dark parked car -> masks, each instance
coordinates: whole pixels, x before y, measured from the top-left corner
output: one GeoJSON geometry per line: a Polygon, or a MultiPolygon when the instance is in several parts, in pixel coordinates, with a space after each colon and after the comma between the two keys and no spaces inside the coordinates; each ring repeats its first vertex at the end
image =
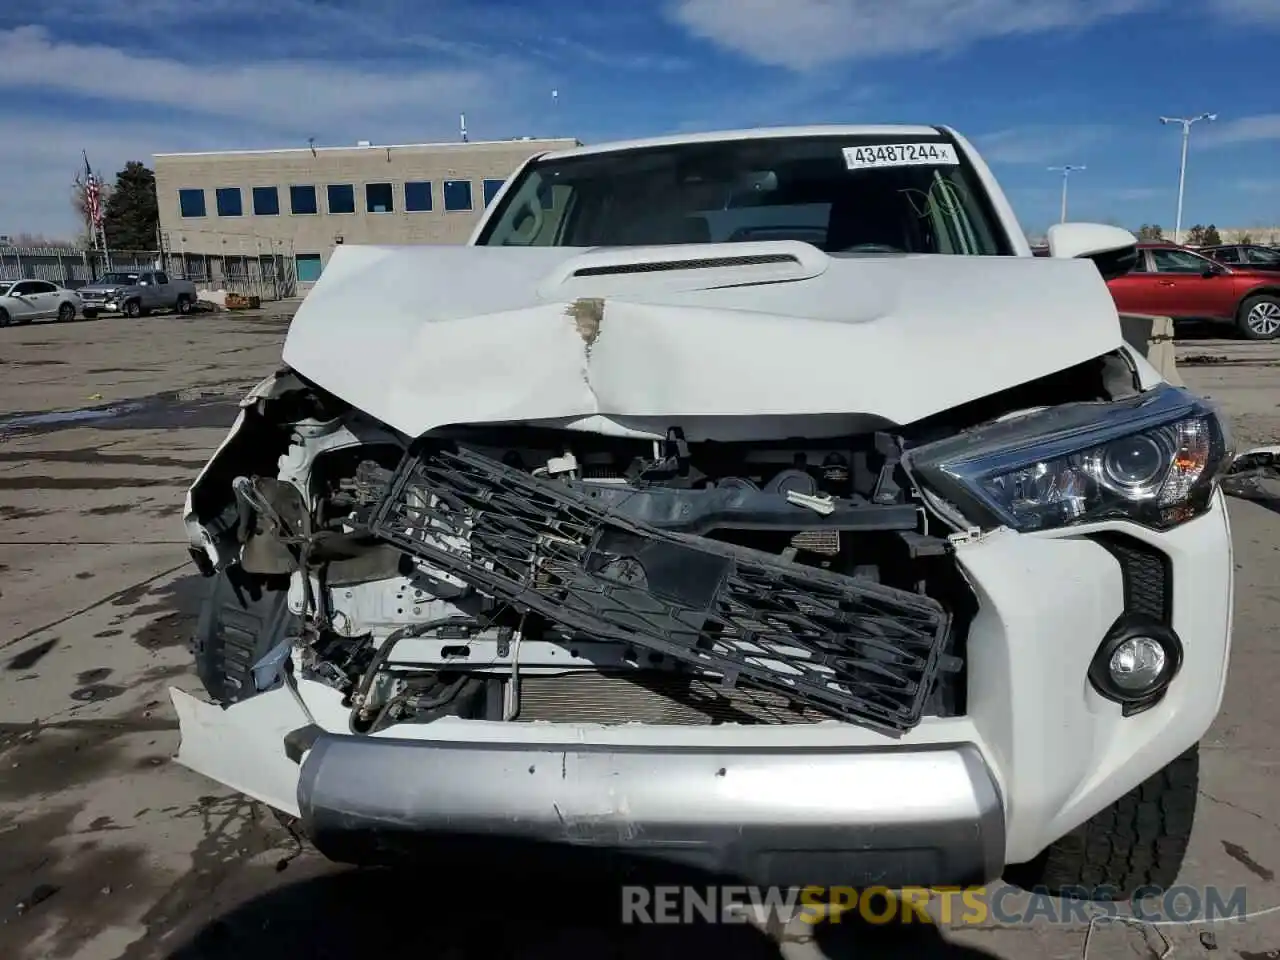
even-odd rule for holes
{"type": "Polygon", "coordinates": [[[1171,243],[1140,243],[1138,262],[1129,274],[1113,279],[1108,284],[1118,308],[1123,312],[1172,317],[1176,319],[1205,319],[1231,321],[1245,338],[1257,340],[1274,339],[1280,331],[1280,275],[1243,266],[1231,266],[1171,243]]]}
{"type": "Polygon", "coordinates": [[[1280,249],[1256,244],[1231,244],[1200,248],[1201,252],[1219,262],[1252,270],[1272,272],[1280,272],[1280,249]]]}

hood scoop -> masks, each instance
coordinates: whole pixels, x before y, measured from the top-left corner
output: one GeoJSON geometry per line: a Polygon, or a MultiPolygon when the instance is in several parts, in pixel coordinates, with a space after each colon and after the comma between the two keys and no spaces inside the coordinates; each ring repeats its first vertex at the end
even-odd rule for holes
{"type": "Polygon", "coordinates": [[[647,247],[605,248],[585,252],[561,263],[539,284],[538,294],[545,299],[555,299],[626,294],[633,291],[652,290],[685,291],[806,280],[818,276],[827,269],[828,256],[811,245],[796,241],[774,241],[647,247]]]}

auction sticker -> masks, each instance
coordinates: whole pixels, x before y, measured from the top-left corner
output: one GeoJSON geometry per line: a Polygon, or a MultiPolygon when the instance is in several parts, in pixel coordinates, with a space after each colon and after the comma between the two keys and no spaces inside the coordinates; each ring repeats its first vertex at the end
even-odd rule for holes
{"type": "Polygon", "coordinates": [[[898,144],[879,144],[844,148],[843,152],[847,167],[851,170],[874,168],[935,165],[958,165],[959,161],[954,145],[941,142],[922,142],[898,144]]]}

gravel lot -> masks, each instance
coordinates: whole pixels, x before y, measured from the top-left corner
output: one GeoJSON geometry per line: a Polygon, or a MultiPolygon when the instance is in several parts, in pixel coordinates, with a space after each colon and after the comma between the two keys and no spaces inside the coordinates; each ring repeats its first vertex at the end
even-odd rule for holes
{"type": "MultiPolygon", "coordinates": [[[[614,929],[618,900],[593,892],[599,885],[512,890],[428,874],[359,873],[330,866],[306,850],[268,811],[170,763],[178,737],[165,688],[198,689],[185,648],[203,587],[187,560],[179,519],[184,488],[223,436],[242,393],[277,364],[288,316],[269,312],[254,316],[159,317],[27,326],[0,331],[0,959],[17,960],[195,958],[250,960],[288,956],[363,958],[393,951],[433,957],[749,956],[770,957],[1081,957],[1086,926],[970,929],[831,927],[819,941],[768,935],[751,927],[614,929]]],[[[1274,736],[1280,720],[1280,669],[1280,509],[1233,501],[1238,585],[1235,652],[1224,710],[1204,745],[1201,802],[1185,883],[1248,887],[1250,911],[1280,905],[1280,755],[1274,736]]],[[[1178,344],[1182,373],[1189,386],[1220,401],[1242,444],[1280,442],[1280,345],[1231,342],[1202,329],[1178,344]]],[[[1280,958],[1279,912],[1243,923],[1155,929],[1116,924],[1094,928],[1089,958],[1160,957],[1162,933],[1186,956],[1280,958]]]]}

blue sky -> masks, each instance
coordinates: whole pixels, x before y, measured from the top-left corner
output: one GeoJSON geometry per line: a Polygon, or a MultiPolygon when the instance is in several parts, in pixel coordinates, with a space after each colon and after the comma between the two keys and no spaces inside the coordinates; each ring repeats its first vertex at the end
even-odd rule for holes
{"type": "Polygon", "coordinates": [[[1193,130],[1184,221],[1241,227],[1280,226],[1280,84],[1273,64],[1280,37],[1280,0],[680,0],[642,0],[594,5],[536,0],[46,0],[31,7],[5,3],[0,19],[0,232],[68,236],[76,229],[68,197],[82,147],[108,172],[155,152],[305,145],[454,139],[462,110],[472,139],[565,134],[590,142],[688,130],[815,122],[947,122],[974,140],[991,162],[1030,233],[1057,220],[1060,182],[1046,166],[1087,164],[1071,181],[1071,218],[1173,227],[1180,135],[1156,118],[1216,111],[1220,120],[1193,130]]]}

